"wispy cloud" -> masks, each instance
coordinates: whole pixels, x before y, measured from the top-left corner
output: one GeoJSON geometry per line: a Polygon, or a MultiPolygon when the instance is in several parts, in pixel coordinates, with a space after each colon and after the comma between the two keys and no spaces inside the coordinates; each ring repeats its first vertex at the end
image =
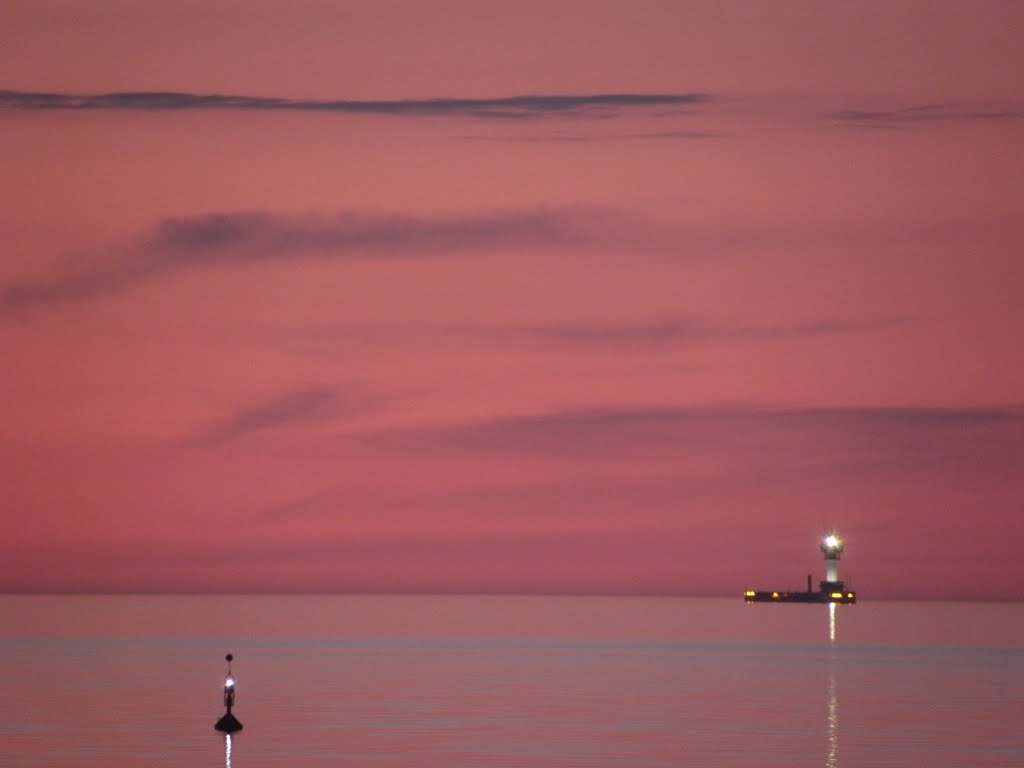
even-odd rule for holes
{"type": "Polygon", "coordinates": [[[212,445],[235,440],[252,433],[273,429],[297,422],[306,422],[333,416],[340,407],[338,390],[330,387],[313,387],[277,394],[262,402],[242,409],[228,415],[202,430],[193,442],[200,444],[212,445]]]}
{"type": "Polygon", "coordinates": [[[576,409],[497,418],[468,424],[379,434],[368,437],[385,445],[406,446],[415,450],[420,444],[441,445],[459,451],[616,457],[684,454],[695,448],[707,450],[714,446],[731,455],[747,450],[769,456],[785,447],[813,452],[802,456],[821,455],[835,447],[888,461],[972,450],[968,437],[981,435],[994,439],[998,449],[988,458],[1009,457],[998,445],[1014,452],[1024,449],[1024,411],[1012,408],[872,407],[829,408],[767,408],[739,405],[699,408],[604,408],[576,409]]]}
{"type": "Polygon", "coordinates": [[[951,122],[976,121],[986,122],[1001,121],[1014,121],[1024,119],[1024,108],[1000,109],[983,109],[954,104],[930,104],[888,109],[849,109],[839,110],[828,114],[828,118],[837,124],[853,127],[868,128],[898,129],[927,124],[951,122]]]}
{"type": "Polygon", "coordinates": [[[158,111],[209,110],[253,111],[287,111],[406,116],[465,116],[496,119],[523,119],[557,115],[580,115],[602,117],[629,111],[671,107],[682,108],[708,103],[713,97],[704,93],[614,93],[506,96],[485,98],[449,98],[377,100],[305,100],[284,98],[178,92],[116,92],[100,94],[83,94],[0,90],[0,109],[47,110],[135,110],[158,111]]]}
{"type": "Polygon", "coordinates": [[[471,332],[496,338],[521,338],[559,345],[591,348],[608,347],[619,351],[625,348],[647,349],[655,347],[721,340],[764,340],[807,337],[861,332],[889,328],[907,322],[908,318],[902,316],[862,320],[832,320],[784,325],[741,325],[715,324],[693,318],[668,318],[644,323],[628,324],[562,325],[542,325],[519,328],[470,328],[471,332]]]}
{"type": "MultiPolygon", "coordinates": [[[[805,246],[833,247],[841,225],[834,223],[806,227],[750,225],[742,222],[726,227],[682,220],[669,222],[619,208],[590,206],[542,206],[528,209],[486,210],[444,215],[411,215],[344,211],[331,215],[291,215],[253,211],[209,213],[161,219],[147,232],[131,240],[111,244],[96,253],[76,254],[64,271],[0,282],[0,317],[47,306],[87,300],[118,293],[163,276],[210,268],[240,268],[263,263],[388,259],[419,260],[471,255],[477,257],[516,251],[548,249],[643,253],[686,259],[721,255],[729,257],[760,251],[782,252],[805,246]]],[[[822,327],[759,329],[698,327],[686,320],[629,329],[534,328],[533,336],[581,342],[585,337],[669,339],[736,335],[790,335],[829,332],[822,327]]],[[[845,245],[856,242],[864,247],[971,237],[979,221],[945,219],[941,221],[873,221],[846,223],[841,230],[845,245]]]]}
{"type": "Polygon", "coordinates": [[[550,133],[539,135],[516,136],[512,135],[501,136],[495,135],[470,135],[462,138],[470,141],[504,143],[582,143],[693,140],[720,139],[727,136],[726,132],[711,130],[675,130],[673,131],[661,131],[618,133],[601,132],[589,133],[550,133]]]}
{"type": "Polygon", "coordinates": [[[239,266],[278,261],[411,258],[434,258],[471,252],[485,254],[509,249],[603,247],[625,240],[631,225],[624,215],[608,210],[567,207],[475,213],[447,216],[422,217],[345,212],[332,216],[289,216],[256,212],[222,213],[164,219],[150,233],[129,244],[109,248],[107,254],[71,271],[47,277],[10,282],[0,286],[0,315],[52,304],[85,300],[122,291],[161,275],[209,267],[239,266]]]}
{"type": "MultiPolygon", "coordinates": [[[[406,473],[397,482],[393,471],[339,473],[327,487],[294,485],[292,501],[268,498],[266,509],[241,512],[222,536],[207,542],[91,541],[86,549],[57,542],[43,551],[14,543],[3,548],[12,583],[47,589],[123,589],[146,576],[151,589],[153,563],[175,569],[167,587],[180,589],[203,565],[224,569],[221,589],[275,590],[567,590],[683,589],[711,594],[741,587],[715,561],[729,555],[728,542],[771,530],[800,541],[814,527],[835,524],[861,538],[865,558],[905,564],[906,546],[927,535],[944,563],[961,563],[963,529],[955,520],[969,519],[975,535],[991,541],[1000,562],[1010,561],[1019,513],[1018,480],[1024,470],[1024,411],[1019,408],[767,408],[738,405],[700,408],[593,408],[504,417],[453,426],[366,434],[354,444],[364,461],[378,447],[380,467],[390,470],[408,448],[428,471],[406,473]],[[529,474],[474,470],[528,457],[535,461],[529,474]],[[580,473],[580,461],[599,462],[600,472],[580,473]],[[239,566],[258,566],[242,578],[239,566]],[[442,472],[446,461],[458,472],[442,472]]],[[[316,393],[290,398],[286,393],[234,415],[235,420],[262,430],[320,416],[316,393]]],[[[899,574],[887,566],[874,577],[879,587],[899,574]]],[[[770,574],[774,557],[768,555],[755,571],[770,574]]],[[[990,583],[1008,584],[997,568],[990,583]]]]}

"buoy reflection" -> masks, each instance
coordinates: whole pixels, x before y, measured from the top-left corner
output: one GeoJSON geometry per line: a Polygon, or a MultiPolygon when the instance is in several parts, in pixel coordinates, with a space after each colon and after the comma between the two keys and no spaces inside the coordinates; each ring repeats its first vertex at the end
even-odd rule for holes
{"type": "Polygon", "coordinates": [[[232,735],[229,733],[225,733],[225,764],[226,768],[231,768],[232,762],[231,763],[232,749],[232,735]]]}

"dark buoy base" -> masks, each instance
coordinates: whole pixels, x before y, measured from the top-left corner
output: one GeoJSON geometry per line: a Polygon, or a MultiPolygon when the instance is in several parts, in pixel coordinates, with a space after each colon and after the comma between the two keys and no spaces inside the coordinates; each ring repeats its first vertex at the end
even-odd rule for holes
{"type": "Polygon", "coordinates": [[[227,713],[219,719],[215,725],[215,730],[231,733],[239,731],[243,729],[242,723],[231,713],[227,713]]]}

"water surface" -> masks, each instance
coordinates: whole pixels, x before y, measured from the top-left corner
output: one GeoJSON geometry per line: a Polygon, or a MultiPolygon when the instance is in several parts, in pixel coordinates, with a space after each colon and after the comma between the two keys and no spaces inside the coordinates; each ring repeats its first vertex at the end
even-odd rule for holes
{"type": "Polygon", "coordinates": [[[0,762],[5,766],[366,766],[425,768],[464,766],[699,766],[710,768],[733,766],[1024,766],[1024,736],[1018,722],[1024,679],[1024,605],[866,602],[853,606],[747,605],[740,599],[423,596],[0,596],[0,762]],[[235,711],[246,729],[229,740],[212,729],[222,710],[223,655],[230,650],[239,684],[235,711]]]}

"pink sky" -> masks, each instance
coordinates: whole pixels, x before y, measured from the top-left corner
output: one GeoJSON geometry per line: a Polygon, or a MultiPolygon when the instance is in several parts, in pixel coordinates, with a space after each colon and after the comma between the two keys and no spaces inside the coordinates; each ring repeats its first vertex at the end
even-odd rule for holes
{"type": "Polygon", "coordinates": [[[0,146],[0,254],[0,591],[456,591],[734,594],[749,587],[801,587],[808,570],[822,576],[817,537],[835,527],[848,541],[841,572],[866,597],[1022,599],[1024,522],[1024,261],[1023,6],[1005,3],[349,2],[13,2],[0,6],[0,146]]]}

